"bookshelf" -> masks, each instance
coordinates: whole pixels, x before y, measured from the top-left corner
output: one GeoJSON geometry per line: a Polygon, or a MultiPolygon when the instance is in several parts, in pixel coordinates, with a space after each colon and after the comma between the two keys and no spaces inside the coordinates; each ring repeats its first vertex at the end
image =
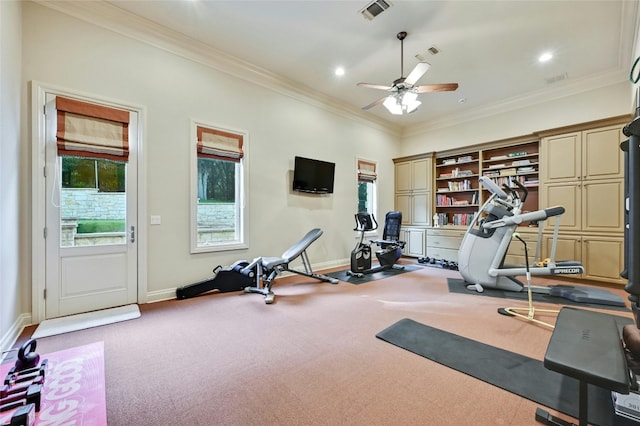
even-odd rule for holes
{"type": "Polygon", "coordinates": [[[469,224],[479,205],[480,199],[479,182],[480,162],[479,151],[468,152],[441,156],[436,158],[435,175],[435,208],[439,225],[452,225],[465,226],[469,224]]]}
{"type": "MultiPolygon", "coordinates": [[[[528,195],[523,207],[523,211],[531,211],[538,210],[539,201],[539,143],[537,139],[535,141],[483,150],[480,153],[482,164],[482,175],[489,177],[502,188],[505,183],[513,187],[518,187],[511,181],[515,179],[526,187],[528,191],[528,195]]],[[[482,190],[482,199],[486,200],[489,195],[488,191],[482,190]]]]}

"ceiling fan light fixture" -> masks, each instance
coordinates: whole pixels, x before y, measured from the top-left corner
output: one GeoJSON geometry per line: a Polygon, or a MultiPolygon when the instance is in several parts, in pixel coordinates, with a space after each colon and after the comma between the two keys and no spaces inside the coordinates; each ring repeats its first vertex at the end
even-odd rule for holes
{"type": "Polygon", "coordinates": [[[405,91],[407,92],[390,95],[384,100],[383,104],[391,114],[400,115],[411,113],[415,111],[421,104],[421,102],[417,100],[417,94],[410,91],[405,91]]]}
{"type": "Polygon", "coordinates": [[[412,101],[413,102],[403,104],[403,110],[407,113],[411,113],[415,111],[421,105],[421,101],[416,100],[412,101]]]}
{"type": "Polygon", "coordinates": [[[402,105],[401,104],[396,96],[397,95],[390,95],[384,100],[383,104],[391,114],[398,115],[402,115],[403,113],[402,105]]]}

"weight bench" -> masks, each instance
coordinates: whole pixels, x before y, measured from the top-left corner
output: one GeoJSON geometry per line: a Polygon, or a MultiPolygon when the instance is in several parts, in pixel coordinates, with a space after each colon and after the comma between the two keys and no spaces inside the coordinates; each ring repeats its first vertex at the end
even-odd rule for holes
{"type": "Polygon", "coordinates": [[[315,228],[308,232],[303,238],[288,249],[279,257],[259,257],[253,260],[245,269],[251,269],[256,268],[257,272],[255,275],[255,286],[251,286],[245,287],[244,291],[250,293],[258,293],[265,295],[265,303],[269,304],[273,303],[275,296],[271,289],[274,279],[282,272],[291,272],[334,284],[338,283],[337,279],[320,274],[314,273],[305,250],[322,235],[323,231],[319,228],[315,228]],[[299,257],[302,259],[304,270],[290,268],[289,264],[299,257]]]}
{"type": "MultiPolygon", "coordinates": [[[[596,312],[564,307],[560,312],[544,358],[544,366],[548,369],[579,380],[579,413],[578,420],[580,426],[588,426],[588,385],[592,384],[602,388],[624,394],[628,394],[631,386],[631,378],[616,321],[610,316],[596,312]]],[[[569,423],[552,415],[539,407],[535,416],[537,421],[549,425],[569,425],[569,423]]]]}

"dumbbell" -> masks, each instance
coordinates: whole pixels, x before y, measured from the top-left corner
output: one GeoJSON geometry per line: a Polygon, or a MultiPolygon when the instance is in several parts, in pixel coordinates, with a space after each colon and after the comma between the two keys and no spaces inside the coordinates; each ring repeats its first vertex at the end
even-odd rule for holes
{"type": "Polygon", "coordinates": [[[14,412],[9,423],[3,424],[2,426],[35,426],[35,404],[28,404],[21,407],[14,412]]]}
{"type": "Polygon", "coordinates": [[[19,371],[16,370],[15,366],[10,369],[4,381],[4,385],[11,385],[14,383],[19,383],[34,379],[40,376],[44,378],[48,362],[47,358],[41,362],[39,366],[19,371]]]}
{"type": "Polygon", "coordinates": [[[40,407],[42,392],[42,384],[35,384],[29,386],[25,391],[10,395],[5,398],[0,399],[0,413],[24,405],[31,404],[31,403],[35,404],[35,411],[39,411],[40,407]]]}
{"type": "Polygon", "coordinates": [[[34,339],[29,339],[21,346],[18,352],[18,358],[16,361],[14,366],[17,371],[20,371],[32,368],[38,365],[40,360],[40,356],[35,351],[38,342],[34,339]]]}
{"type": "Polygon", "coordinates": [[[37,376],[33,381],[29,382],[24,382],[13,386],[5,385],[0,386],[0,399],[4,398],[12,394],[23,391],[33,384],[39,384],[44,385],[44,376],[37,376]]]}

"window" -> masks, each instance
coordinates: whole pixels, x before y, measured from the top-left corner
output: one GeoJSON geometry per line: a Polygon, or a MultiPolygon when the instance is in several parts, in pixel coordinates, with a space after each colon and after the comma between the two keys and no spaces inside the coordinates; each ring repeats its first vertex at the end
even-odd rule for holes
{"type": "Polygon", "coordinates": [[[359,159],[357,161],[358,187],[358,212],[366,212],[375,214],[377,206],[376,203],[376,163],[371,161],[359,159]]]}
{"type": "Polygon", "coordinates": [[[192,128],[196,144],[192,147],[193,169],[192,176],[192,253],[245,248],[245,213],[244,198],[246,134],[194,122],[192,128]]]}

